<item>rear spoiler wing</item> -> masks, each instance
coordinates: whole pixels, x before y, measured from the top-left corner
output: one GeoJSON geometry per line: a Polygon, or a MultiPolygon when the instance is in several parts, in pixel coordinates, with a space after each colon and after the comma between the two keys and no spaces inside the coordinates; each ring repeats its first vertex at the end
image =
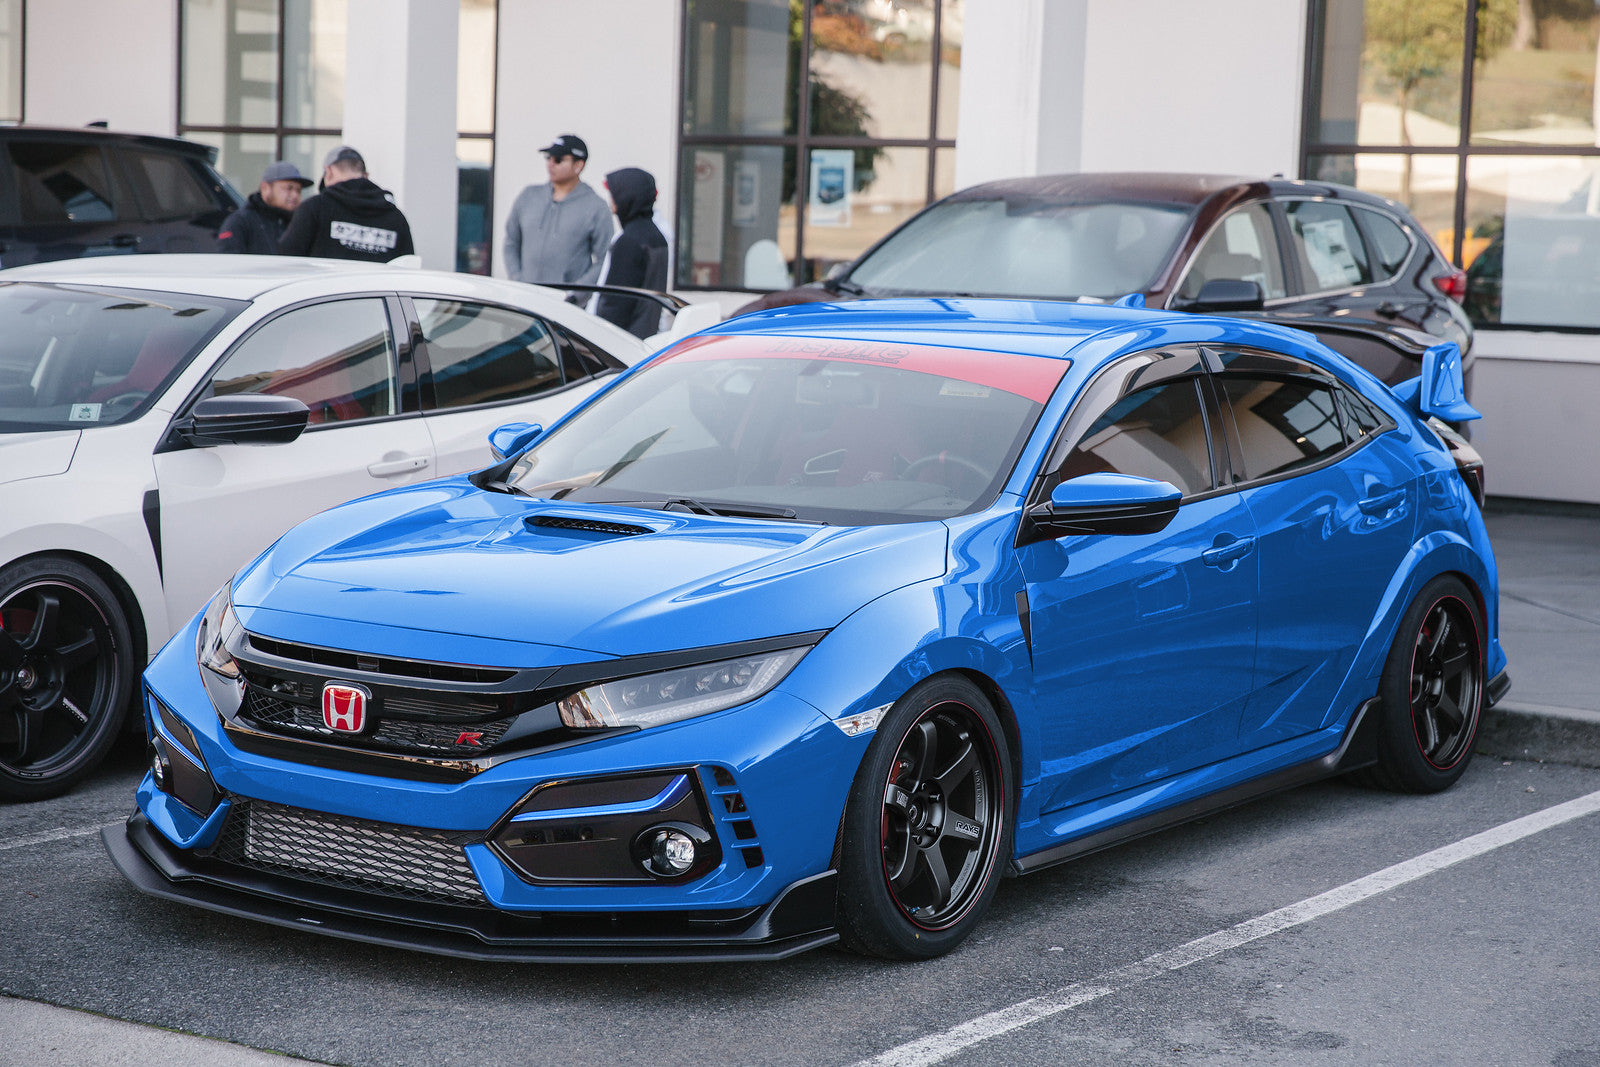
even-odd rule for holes
{"type": "Polygon", "coordinates": [[[671,326],[666,330],[646,338],[645,342],[653,349],[658,349],[679,338],[716,324],[723,319],[718,305],[708,303],[694,304],[673,294],[649,289],[611,285],[589,285],[570,283],[538,282],[541,287],[580,293],[609,294],[637,298],[657,305],[673,316],[671,326]]]}
{"type": "Polygon", "coordinates": [[[1448,423],[1457,423],[1480,419],[1482,415],[1466,400],[1461,356],[1458,345],[1452,341],[1429,346],[1422,356],[1422,374],[1392,387],[1392,392],[1403,402],[1424,417],[1434,416],[1448,423]]]}

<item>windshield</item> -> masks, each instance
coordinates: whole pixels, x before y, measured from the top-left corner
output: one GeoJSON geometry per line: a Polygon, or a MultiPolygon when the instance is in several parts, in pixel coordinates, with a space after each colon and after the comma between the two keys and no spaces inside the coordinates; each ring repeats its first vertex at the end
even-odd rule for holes
{"type": "Polygon", "coordinates": [[[689,511],[856,525],[946,518],[982,507],[997,494],[1049,395],[1070,363],[1057,359],[898,344],[775,337],[708,338],[666,354],[609,390],[516,462],[506,482],[528,495],[689,511]]]}
{"type": "Polygon", "coordinates": [[[1189,209],[1180,206],[1133,203],[1058,203],[1024,197],[1008,200],[969,200],[936,204],[888,238],[849,273],[847,281],[873,295],[965,295],[1075,299],[1083,296],[1110,299],[1150,288],[1189,219],[1189,209]]]}
{"type": "Polygon", "coordinates": [[[143,412],[149,398],[244,305],[235,301],[168,293],[16,282],[0,284],[0,433],[56,429],[76,429],[125,421],[143,412]]]}

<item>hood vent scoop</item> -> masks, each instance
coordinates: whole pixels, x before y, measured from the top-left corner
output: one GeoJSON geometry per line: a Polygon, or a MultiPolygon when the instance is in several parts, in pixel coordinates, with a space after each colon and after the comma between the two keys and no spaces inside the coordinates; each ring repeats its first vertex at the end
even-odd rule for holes
{"type": "Polygon", "coordinates": [[[580,533],[602,534],[612,536],[631,536],[652,533],[652,529],[644,526],[557,515],[538,515],[527,518],[525,522],[529,527],[580,533]]]}

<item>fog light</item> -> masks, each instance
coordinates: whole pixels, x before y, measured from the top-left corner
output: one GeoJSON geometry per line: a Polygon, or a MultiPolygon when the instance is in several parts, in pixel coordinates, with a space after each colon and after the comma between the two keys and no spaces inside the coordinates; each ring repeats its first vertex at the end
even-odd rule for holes
{"type": "Polygon", "coordinates": [[[650,865],[652,872],[665,877],[672,877],[684,874],[694,865],[696,854],[696,843],[692,838],[677,829],[661,828],[652,833],[650,845],[650,865]]]}
{"type": "Polygon", "coordinates": [[[150,771],[156,788],[164,792],[168,792],[171,776],[171,767],[166,755],[157,749],[152,752],[150,771]]]}

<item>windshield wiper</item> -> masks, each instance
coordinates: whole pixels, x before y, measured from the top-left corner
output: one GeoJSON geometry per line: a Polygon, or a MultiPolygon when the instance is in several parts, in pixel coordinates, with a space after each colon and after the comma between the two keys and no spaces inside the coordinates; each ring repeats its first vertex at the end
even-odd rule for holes
{"type": "Polygon", "coordinates": [[[619,506],[649,508],[664,511],[682,510],[689,513],[717,517],[743,517],[784,519],[819,525],[828,525],[821,520],[798,518],[796,511],[788,507],[717,501],[713,504],[693,498],[680,496],[661,499],[615,500],[596,500],[591,503],[619,506]]]}
{"type": "Polygon", "coordinates": [[[832,292],[841,293],[852,296],[863,297],[868,295],[868,291],[863,287],[845,278],[829,279],[824,282],[824,288],[832,292]]]}
{"type": "Polygon", "coordinates": [[[650,436],[639,441],[629,448],[626,453],[603,472],[591,485],[602,484],[638,460],[658,441],[670,431],[671,427],[667,427],[650,436]]]}

